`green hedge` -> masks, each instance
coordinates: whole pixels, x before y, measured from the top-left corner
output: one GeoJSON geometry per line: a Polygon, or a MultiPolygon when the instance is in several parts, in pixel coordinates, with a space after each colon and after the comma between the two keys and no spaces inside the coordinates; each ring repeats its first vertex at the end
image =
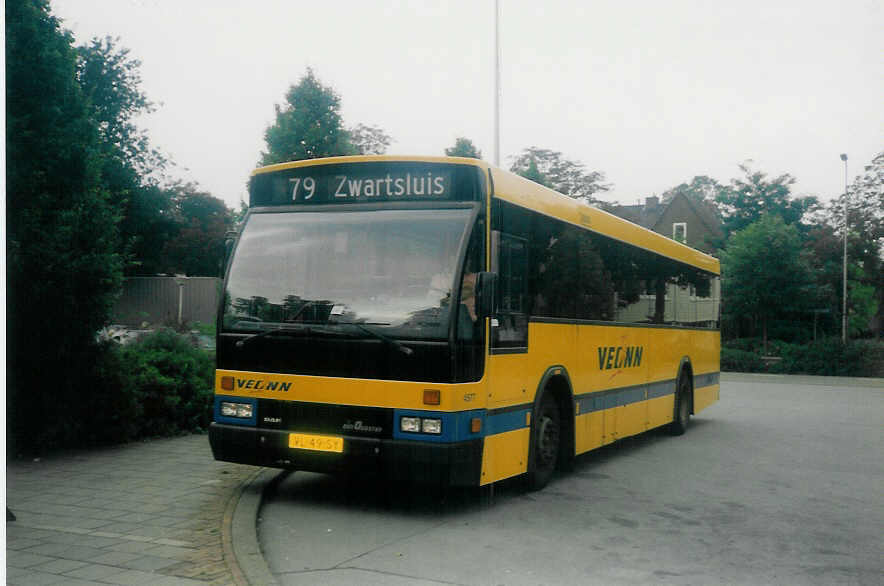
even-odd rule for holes
{"type": "Polygon", "coordinates": [[[884,377],[884,342],[873,340],[852,340],[844,345],[839,338],[827,338],[804,344],[790,344],[779,341],[769,341],[766,356],[778,356],[781,360],[768,363],[761,359],[762,351],[761,340],[756,338],[745,338],[728,341],[722,349],[721,366],[722,371],[751,372],[764,372],[784,374],[802,374],[830,376],[884,377]]]}
{"type": "Polygon", "coordinates": [[[188,337],[177,334],[173,329],[163,329],[148,335],[137,342],[122,346],[112,343],[107,344],[96,370],[96,401],[103,406],[104,415],[84,432],[86,443],[122,442],[146,437],[165,436],[207,429],[211,416],[214,370],[214,357],[207,352],[193,346],[188,337]]]}
{"type": "Polygon", "coordinates": [[[12,456],[42,453],[56,449],[125,442],[145,438],[206,430],[210,421],[213,395],[214,358],[212,354],[193,345],[189,336],[182,336],[171,330],[160,330],[126,346],[107,340],[80,349],[78,354],[80,367],[70,385],[71,393],[56,393],[52,387],[13,394],[9,412],[15,424],[8,430],[12,456]]]}
{"type": "Polygon", "coordinates": [[[732,372],[765,372],[765,366],[759,355],[753,352],[736,348],[722,347],[721,354],[721,370],[732,372]]]}

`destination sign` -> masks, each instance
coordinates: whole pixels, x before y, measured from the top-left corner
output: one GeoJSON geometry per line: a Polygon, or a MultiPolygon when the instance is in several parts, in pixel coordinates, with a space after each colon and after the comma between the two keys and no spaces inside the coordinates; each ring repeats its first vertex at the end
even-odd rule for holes
{"type": "Polygon", "coordinates": [[[387,199],[447,199],[451,192],[451,172],[430,172],[412,175],[409,171],[403,174],[386,173],[382,176],[358,174],[334,174],[326,178],[307,175],[288,178],[290,197],[291,202],[309,202],[314,199],[324,200],[335,199],[357,199],[368,200],[376,198],[387,199]]]}
{"type": "Polygon", "coordinates": [[[257,175],[253,177],[250,187],[250,197],[252,206],[283,205],[301,205],[391,201],[475,200],[478,192],[477,170],[469,167],[459,169],[451,165],[438,165],[409,163],[393,164],[355,164],[309,166],[257,175]],[[467,172],[471,180],[463,182],[467,172]]]}

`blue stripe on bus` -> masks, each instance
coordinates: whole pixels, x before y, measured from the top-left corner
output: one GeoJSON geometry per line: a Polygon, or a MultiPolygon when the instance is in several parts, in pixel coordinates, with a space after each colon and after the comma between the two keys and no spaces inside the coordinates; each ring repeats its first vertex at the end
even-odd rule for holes
{"type": "Polygon", "coordinates": [[[487,416],[485,428],[485,435],[494,435],[528,427],[527,423],[528,419],[527,415],[532,409],[523,407],[518,410],[508,410],[504,412],[487,416]]]}
{"type": "Polygon", "coordinates": [[[257,415],[257,399],[234,396],[215,395],[214,406],[214,421],[217,423],[222,423],[255,427],[257,415]],[[229,417],[221,415],[221,408],[220,406],[222,401],[227,402],[250,404],[252,405],[252,418],[229,417]]]}
{"type": "MultiPolygon", "coordinates": [[[[574,397],[579,409],[579,415],[631,404],[647,400],[675,394],[676,390],[676,379],[666,380],[583,394],[574,397]]],[[[699,388],[719,383],[719,372],[700,375],[694,377],[694,388],[699,388]]]]}
{"type": "Polygon", "coordinates": [[[718,372],[711,373],[700,375],[694,376],[694,388],[700,388],[717,384],[719,383],[720,375],[719,371],[718,372]]]}

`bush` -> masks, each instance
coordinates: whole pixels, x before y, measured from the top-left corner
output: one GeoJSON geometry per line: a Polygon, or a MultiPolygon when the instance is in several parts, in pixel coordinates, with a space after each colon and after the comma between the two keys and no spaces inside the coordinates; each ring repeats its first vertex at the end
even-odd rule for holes
{"type": "Polygon", "coordinates": [[[722,347],[721,354],[721,370],[732,372],[765,372],[765,366],[759,355],[754,352],[733,348],[722,347]]]}
{"type": "Polygon", "coordinates": [[[768,343],[768,355],[780,357],[780,361],[767,364],[761,359],[761,340],[756,338],[745,338],[728,341],[728,346],[722,348],[721,363],[721,371],[752,372],[766,372],[782,374],[802,374],[826,376],[884,377],[884,343],[872,340],[853,340],[844,345],[839,338],[828,338],[802,345],[773,340],[768,343]]]}
{"type": "Polygon", "coordinates": [[[118,391],[132,397],[136,403],[137,418],[136,437],[170,435],[190,431],[199,431],[207,429],[211,416],[214,365],[212,357],[205,352],[192,346],[187,338],[167,329],[155,332],[138,342],[120,348],[123,371],[123,387],[118,391]]]}
{"type": "Polygon", "coordinates": [[[879,377],[884,376],[884,343],[873,341],[853,340],[845,344],[838,338],[827,338],[804,345],[786,345],[782,353],[783,360],[772,368],[770,372],[832,376],[879,377]]]}
{"type": "MultiPolygon", "coordinates": [[[[762,338],[758,337],[751,337],[749,338],[737,338],[728,340],[724,343],[728,349],[740,350],[748,352],[760,352],[762,347],[762,338]]],[[[724,351],[725,348],[721,349],[724,351]]]]}
{"type": "Polygon", "coordinates": [[[123,346],[111,341],[102,342],[90,376],[89,394],[84,394],[76,413],[77,432],[71,443],[82,445],[118,443],[149,437],[174,435],[187,432],[197,432],[206,429],[211,418],[214,369],[214,360],[210,354],[192,345],[187,337],[168,329],[154,332],[133,343],[123,346]]]}

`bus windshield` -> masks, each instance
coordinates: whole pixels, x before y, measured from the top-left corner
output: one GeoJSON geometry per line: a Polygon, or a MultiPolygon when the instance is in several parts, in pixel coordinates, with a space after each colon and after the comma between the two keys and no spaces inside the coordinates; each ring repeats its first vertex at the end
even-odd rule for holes
{"type": "Polygon", "coordinates": [[[451,299],[458,256],[471,213],[471,209],[401,209],[393,210],[260,213],[251,215],[238,243],[228,278],[222,327],[229,332],[256,333],[277,330],[294,335],[309,329],[311,334],[365,335],[378,330],[382,336],[415,339],[447,339],[451,299]]]}

